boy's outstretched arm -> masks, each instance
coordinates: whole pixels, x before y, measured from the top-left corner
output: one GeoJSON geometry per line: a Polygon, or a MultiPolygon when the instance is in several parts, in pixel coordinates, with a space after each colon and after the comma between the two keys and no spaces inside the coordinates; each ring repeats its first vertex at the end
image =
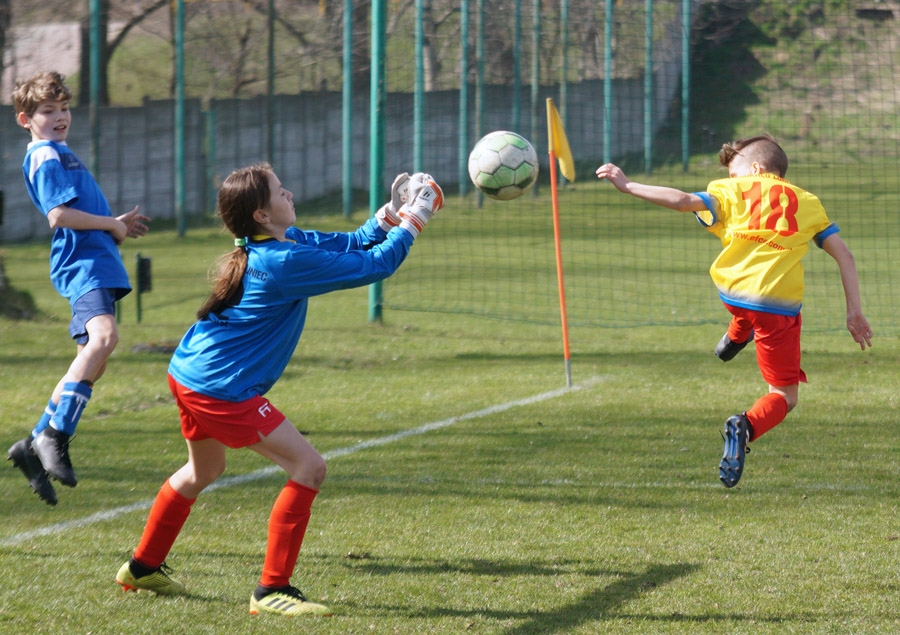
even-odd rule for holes
{"type": "Polygon", "coordinates": [[[859,344],[862,350],[872,346],[871,339],[873,334],[870,326],[861,309],[861,302],[857,271],[853,255],[842,239],[836,234],[832,234],[823,241],[822,247],[838,264],[845,295],[847,314],[847,327],[855,342],[859,344]]]}
{"type": "Polygon", "coordinates": [[[642,184],[630,180],[618,166],[608,163],[597,168],[596,175],[599,179],[607,179],[620,191],[637,197],[660,206],[682,212],[692,212],[703,211],[707,209],[702,199],[697,195],[684,192],[675,188],[642,184]]]}

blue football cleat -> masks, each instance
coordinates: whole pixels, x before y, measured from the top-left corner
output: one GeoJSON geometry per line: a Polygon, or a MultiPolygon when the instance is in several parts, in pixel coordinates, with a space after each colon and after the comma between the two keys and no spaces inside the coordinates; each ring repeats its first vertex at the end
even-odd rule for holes
{"type": "Polygon", "coordinates": [[[723,456],[719,468],[719,477],[725,487],[730,488],[736,486],[741,477],[746,453],[750,451],[748,446],[751,427],[745,413],[735,415],[729,418],[725,423],[723,438],[725,443],[723,456]]]}

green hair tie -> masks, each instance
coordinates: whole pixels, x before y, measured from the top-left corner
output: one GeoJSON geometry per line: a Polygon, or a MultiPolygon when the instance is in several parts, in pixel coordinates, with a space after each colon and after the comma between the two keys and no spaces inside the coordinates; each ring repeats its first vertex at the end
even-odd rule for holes
{"type": "Polygon", "coordinates": [[[247,246],[247,239],[245,238],[234,238],[234,243],[236,247],[242,247],[242,248],[247,246]]]}

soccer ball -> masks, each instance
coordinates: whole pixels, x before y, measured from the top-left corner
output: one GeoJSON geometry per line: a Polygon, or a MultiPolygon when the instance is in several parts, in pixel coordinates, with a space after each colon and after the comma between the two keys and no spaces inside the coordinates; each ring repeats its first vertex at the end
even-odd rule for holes
{"type": "Polygon", "coordinates": [[[535,183],[538,173],[538,157],[532,145],[523,137],[513,132],[500,130],[492,132],[486,135],[476,143],[468,158],[468,173],[475,187],[488,197],[499,200],[510,200],[519,197],[535,183]]]}

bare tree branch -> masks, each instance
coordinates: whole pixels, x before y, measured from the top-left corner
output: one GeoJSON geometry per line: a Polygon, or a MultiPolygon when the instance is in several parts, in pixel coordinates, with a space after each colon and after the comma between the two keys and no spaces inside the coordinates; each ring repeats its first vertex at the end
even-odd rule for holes
{"type": "Polygon", "coordinates": [[[140,24],[149,16],[156,11],[163,8],[168,5],[171,0],[156,0],[155,2],[135,14],[130,18],[112,41],[107,45],[108,55],[110,58],[116,49],[128,35],[131,30],[140,24]]]}

